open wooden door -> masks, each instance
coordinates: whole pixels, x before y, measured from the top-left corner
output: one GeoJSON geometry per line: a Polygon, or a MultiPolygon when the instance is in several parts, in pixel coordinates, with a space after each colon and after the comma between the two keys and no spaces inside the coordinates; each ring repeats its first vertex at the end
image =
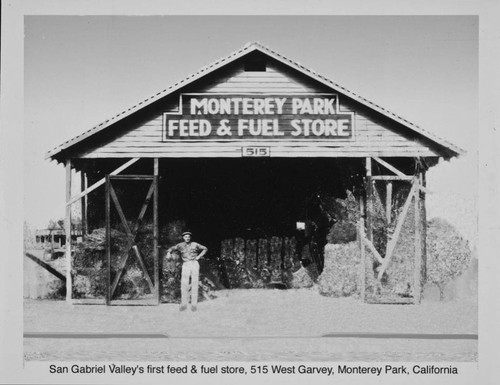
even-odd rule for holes
{"type": "Polygon", "coordinates": [[[159,305],[159,269],[158,246],[158,175],[106,175],[106,223],[108,286],[106,301],[107,305],[159,305]]]}

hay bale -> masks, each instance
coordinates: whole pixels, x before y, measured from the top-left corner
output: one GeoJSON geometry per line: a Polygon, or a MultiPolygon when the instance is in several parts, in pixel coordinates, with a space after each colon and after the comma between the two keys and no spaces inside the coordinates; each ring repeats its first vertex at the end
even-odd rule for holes
{"type": "MultiPolygon", "coordinates": [[[[102,298],[106,297],[107,285],[106,234],[105,227],[93,231],[81,244],[77,245],[73,263],[73,269],[72,273],[74,277],[73,292],[74,298],[102,298]]],[[[151,293],[143,272],[133,251],[129,251],[129,256],[113,298],[128,299],[141,298],[151,293]]],[[[179,258],[168,260],[166,256],[166,246],[160,252],[160,298],[162,302],[180,302],[180,285],[182,262],[179,258]]],[[[152,268],[154,263],[153,242],[153,223],[144,223],[139,229],[136,236],[136,244],[147,267],[149,275],[154,280],[152,268]]],[[[115,275],[127,256],[129,241],[127,235],[112,228],[111,233],[112,271],[115,275]]],[[[160,233],[160,240],[166,241],[169,247],[177,242],[184,228],[183,221],[175,221],[164,227],[160,233]]],[[[200,273],[203,286],[200,281],[200,298],[210,298],[214,295],[208,293],[208,288],[212,286],[217,287],[218,283],[200,273]]]]}
{"type": "Polygon", "coordinates": [[[345,219],[343,219],[336,222],[331,228],[327,236],[328,243],[335,244],[343,244],[352,242],[356,240],[357,234],[356,229],[356,225],[345,219]]]}
{"type": "Polygon", "coordinates": [[[282,246],[283,240],[279,237],[273,236],[270,240],[270,249],[269,268],[271,276],[271,283],[278,283],[282,282],[282,246]]]}
{"type": "Polygon", "coordinates": [[[290,282],[291,289],[292,288],[309,288],[313,286],[315,282],[315,281],[312,276],[310,270],[303,266],[301,268],[292,274],[292,278],[290,282]]]}
{"type": "Polygon", "coordinates": [[[270,242],[266,239],[259,239],[257,243],[258,256],[257,261],[257,270],[256,268],[257,273],[260,277],[265,285],[269,284],[271,280],[271,271],[269,265],[269,256],[270,242]]]}
{"type": "MultiPolygon", "coordinates": [[[[72,266],[72,275],[74,278],[73,282],[78,282],[72,289],[73,298],[105,298],[107,290],[107,279],[106,238],[106,228],[99,228],[94,230],[88,235],[84,241],[76,245],[72,266]],[[83,282],[90,282],[90,284],[83,284],[83,282]]],[[[125,234],[113,229],[111,231],[111,252],[114,254],[121,254],[125,253],[127,238],[125,234]]],[[[121,259],[112,259],[112,267],[115,271],[119,268],[121,259]]]]}
{"type": "Polygon", "coordinates": [[[283,269],[283,274],[282,276],[284,284],[288,287],[292,287],[293,272],[301,268],[300,260],[297,254],[297,242],[295,237],[286,237],[284,240],[284,246],[283,269]]]}
{"type": "Polygon", "coordinates": [[[233,258],[233,253],[234,241],[231,239],[226,239],[221,241],[221,253],[220,258],[224,268],[225,279],[228,284],[229,288],[236,288],[240,287],[240,281],[238,271],[238,267],[235,260],[233,258]]]}
{"type": "Polygon", "coordinates": [[[267,239],[258,239],[257,244],[258,257],[257,260],[257,269],[259,270],[263,269],[268,265],[268,261],[269,247],[267,239]]]}
{"type": "Polygon", "coordinates": [[[239,281],[239,288],[252,288],[253,285],[249,276],[248,271],[245,250],[245,240],[241,238],[234,238],[233,260],[235,264],[235,269],[234,273],[238,276],[237,281],[239,281]]]}
{"type": "Polygon", "coordinates": [[[235,238],[234,240],[230,239],[223,240],[221,243],[221,254],[220,259],[221,265],[219,269],[228,283],[229,288],[260,288],[264,287],[264,283],[260,273],[267,268],[267,264],[263,267],[259,269],[256,259],[257,249],[258,244],[256,240],[252,241],[246,241],[241,238],[235,238]],[[249,250],[250,256],[247,253],[249,250]]]}
{"type": "Polygon", "coordinates": [[[284,240],[284,249],[283,268],[285,271],[291,269],[295,271],[300,268],[300,261],[297,255],[296,248],[297,250],[297,243],[295,237],[286,237],[284,240]]]}
{"type": "Polygon", "coordinates": [[[325,262],[323,271],[318,280],[318,286],[320,294],[327,296],[338,297],[342,297],[351,296],[359,293],[359,273],[360,255],[359,244],[356,242],[335,245],[331,244],[325,245],[325,262]]]}
{"type": "Polygon", "coordinates": [[[245,265],[248,269],[252,269],[256,268],[257,264],[257,240],[246,240],[245,249],[245,265]]]}
{"type": "Polygon", "coordinates": [[[264,283],[259,273],[257,266],[257,250],[258,240],[246,240],[245,257],[245,269],[247,277],[250,283],[252,288],[264,288],[264,283]]]}

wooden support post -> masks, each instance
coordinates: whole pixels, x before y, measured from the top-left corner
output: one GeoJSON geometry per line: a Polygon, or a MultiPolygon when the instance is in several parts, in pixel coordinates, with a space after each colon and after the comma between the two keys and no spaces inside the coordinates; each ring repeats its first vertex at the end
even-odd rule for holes
{"type": "Polygon", "coordinates": [[[158,189],[159,167],[159,159],[154,157],[154,177],[153,182],[154,186],[153,199],[153,245],[154,267],[154,294],[156,299],[159,304],[160,302],[160,292],[159,288],[160,284],[159,271],[159,264],[158,235],[159,237],[158,230],[158,189]]]}
{"type": "MultiPolygon", "coordinates": [[[[364,202],[364,198],[362,195],[360,196],[359,197],[358,205],[359,204],[360,219],[364,218],[365,212],[364,202]]],[[[360,237],[360,233],[358,231],[357,234],[357,238],[360,242],[362,241],[360,237]]]]}
{"type": "MultiPolygon", "coordinates": [[[[72,267],[72,258],[71,251],[72,253],[71,240],[71,206],[66,204],[65,222],[66,248],[65,252],[66,262],[66,301],[71,304],[72,296],[72,277],[71,273],[72,267]]],[[[71,199],[71,187],[72,183],[71,178],[71,160],[67,159],[65,164],[66,170],[66,203],[71,199]]]]}
{"type": "MultiPolygon", "coordinates": [[[[89,196],[85,195],[81,197],[81,214],[82,238],[84,241],[87,237],[88,230],[87,219],[87,213],[88,197],[89,196]]],[[[82,171],[80,171],[81,183],[81,192],[85,191],[87,188],[87,178],[85,173],[82,169],[82,171]]]]}
{"type": "Polygon", "coordinates": [[[373,217],[372,219],[373,211],[373,194],[372,169],[371,158],[367,157],[366,160],[366,181],[365,185],[366,195],[366,213],[367,235],[368,238],[371,242],[373,239],[373,217]]]}
{"type": "Polygon", "coordinates": [[[105,180],[105,203],[106,225],[106,248],[107,270],[107,280],[106,303],[108,305],[110,305],[111,299],[111,271],[112,267],[111,262],[111,229],[110,218],[111,220],[110,211],[110,182],[109,175],[106,175],[105,180]]]}
{"type": "MultiPolygon", "coordinates": [[[[421,207],[421,218],[422,240],[422,259],[421,257],[422,265],[422,280],[425,284],[427,277],[427,250],[426,246],[427,232],[427,225],[426,202],[426,197],[425,190],[421,190],[420,209],[421,207]]],[[[421,180],[420,182],[423,187],[426,188],[426,176],[425,172],[421,172],[421,180]]]]}
{"type": "MultiPolygon", "coordinates": [[[[51,230],[49,237],[50,236],[51,248],[51,252],[53,255],[54,251],[54,240],[55,236],[51,230]]],[[[66,234],[66,240],[67,238],[67,232],[66,234]]]]}
{"type": "Polygon", "coordinates": [[[414,194],[415,198],[414,204],[415,214],[414,218],[415,222],[415,238],[414,242],[415,246],[414,273],[414,289],[413,287],[414,303],[416,304],[420,304],[421,290],[421,269],[422,247],[421,231],[420,208],[420,193],[417,189],[414,194]]]}
{"type": "Polygon", "coordinates": [[[362,217],[358,223],[358,235],[360,242],[360,254],[361,258],[360,269],[360,292],[361,300],[364,304],[366,295],[366,263],[365,244],[364,240],[365,236],[364,231],[364,222],[362,217]]]}
{"type": "Polygon", "coordinates": [[[392,181],[391,183],[390,181],[386,183],[386,216],[387,224],[388,226],[391,222],[392,202],[392,181]]]}

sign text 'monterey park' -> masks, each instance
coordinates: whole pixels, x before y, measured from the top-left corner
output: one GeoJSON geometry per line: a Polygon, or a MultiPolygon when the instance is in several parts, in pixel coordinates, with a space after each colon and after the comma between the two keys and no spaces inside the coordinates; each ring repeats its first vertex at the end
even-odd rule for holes
{"type": "Polygon", "coordinates": [[[348,140],[353,138],[353,113],[339,111],[339,104],[337,95],[328,94],[308,95],[254,95],[200,94],[183,94],[180,99],[179,112],[169,113],[163,113],[163,141],[178,140],[207,140],[270,139],[319,139],[348,140]]]}

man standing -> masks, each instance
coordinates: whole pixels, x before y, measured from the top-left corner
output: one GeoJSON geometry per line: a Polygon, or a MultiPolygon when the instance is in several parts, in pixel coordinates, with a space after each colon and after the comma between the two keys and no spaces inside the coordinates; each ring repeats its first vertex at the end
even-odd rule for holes
{"type": "Polygon", "coordinates": [[[204,256],[208,251],[207,247],[191,241],[192,232],[185,232],[181,235],[184,241],[174,246],[170,247],[167,251],[167,258],[171,258],[171,252],[175,251],[179,252],[183,261],[181,280],[181,300],[180,311],[186,310],[189,301],[188,298],[189,289],[191,286],[191,308],[193,312],[197,310],[198,289],[199,271],[199,265],[198,260],[204,256]],[[191,284],[189,281],[191,277],[191,284]]]}

